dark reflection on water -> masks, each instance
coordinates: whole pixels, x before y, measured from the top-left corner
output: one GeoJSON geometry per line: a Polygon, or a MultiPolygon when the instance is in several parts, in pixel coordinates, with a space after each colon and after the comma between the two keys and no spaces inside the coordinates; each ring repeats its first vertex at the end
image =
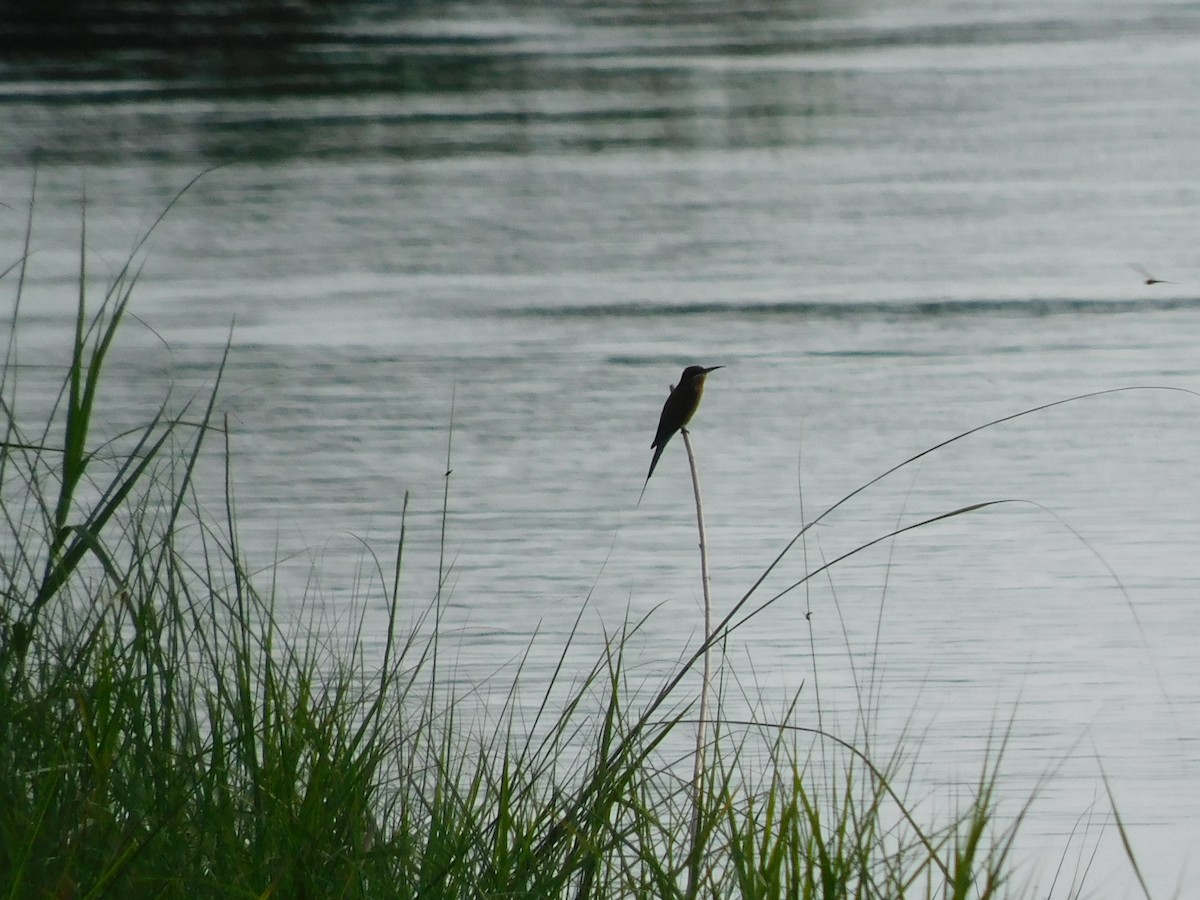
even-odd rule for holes
{"type": "Polygon", "coordinates": [[[604,147],[702,146],[736,141],[768,146],[786,138],[775,123],[782,117],[805,113],[810,95],[788,78],[697,70],[700,57],[795,52],[824,42],[797,25],[812,15],[813,6],[792,4],[620,3],[601,6],[428,4],[314,3],[277,9],[265,0],[243,4],[183,4],[167,14],[155,6],[115,3],[84,7],[64,2],[8,15],[0,33],[0,108],[6,121],[0,151],[9,163],[101,164],[139,159],[200,164],[233,160],[267,162],[290,158],[439,157],[456,151],[522,153],[547,149],[594,150],[604,147]]]}
{"type": "MultiPolygon", "coordinates": [[[[866,116],[905,108],[902,90],[882,100],[866,91],[848,55],[870,49],[978,47],[1061,41],[1070,37],[1170,27],[1157,19],[1024,16],[935,21],[893,14],[851,20],[846,4],[760,2],[458,3],[311,2],[278,6],[265,0],[163,6],[112,2],[87,6],[63,1],[9,16],[0,37],[10,50],[0,61],[0,109],[6,121],[0,152],[8,163],[101,164],[139,159],[200,165],[233,160],[268,163],[288,159],[438,158],[457,153],[593,152],[611,149],[774,147],[805,143],[804,120],[816,114],[857,111],[866,116]]],[[[971,106],[988,101],[969,91],[950,103],[971,106]]],[[[922,97],[938,85],[921,82],[912,91],[922,97]]]]}
{"type": "Polygon", "coordinates": [[[161,0],[155,3],[117,0],[0,0],[0,46],[4,75],[47,80],[149,78],[170,80],[201,74],[217,80],[261,75],[288,67],[291,49],[316,35],[327,24],[338,5],[330,0],[304,0],[284,3],[279,0],[161,0]]]}
{"type": "Polygon", "coordinates": [[[862,52],[912,54],[951,52],[950,72],[1010,46],[1056,47],[1065,41],[1170,33],[1177,28],[1168,3],[1151,15],[1112,16],[1089,13],[1086,5],[1061,19],[1034,5],[992,16],[978,10],[934,18],[881,4],[873,13],[853,18],[855,4],[760,2],[458,3],[310,2],[278,5],[267,0],[175,4],[77,3],[67,0],[40,6],[7,2],[0,42],[8,50],[0,59],[0,159],[14,166],[34,162],[99,165],[137,160],[201,165],[230,161],[271,163],[295,158],[336,160],[439,158],[464,153],[524,154],[622,149],[770,148],[806,144],[809,118],[828,114],[870,118],[923,113],[934,96],[941,116],[976,110],[993,102],[966,80],[952,93],[941,65],[923,69],[899,58],[895,77],[863,78],[862,52]]]}
{"type": "Polygon", "coordinates": [[[745,301],[660,303],[650,307],[642,303],[614,303],[579,305],[525,306],[497,310],[497,314],[524,318],[571,319],[690,317],[703,318],[728,315],[740,320],[780,318],[873,319],[886,318],[991,317],[998,314],[1026,317],[1095,315],[1178,310],[1200,310],[1200,297],[1114,298],[1108,299],[1085,299],[1081,298],[940,300],[923,302],[842,302],[802,301],[759,303],[745,301]]]}

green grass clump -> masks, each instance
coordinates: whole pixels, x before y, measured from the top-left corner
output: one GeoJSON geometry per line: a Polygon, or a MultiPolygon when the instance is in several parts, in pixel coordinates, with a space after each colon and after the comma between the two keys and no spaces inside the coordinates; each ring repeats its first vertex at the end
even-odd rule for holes
{"type": "MultiPolygon", "coordinates": [[[[214,521],[195,502],[196,464],[207,441],[223,432],[213,420],[223,361],[215,361],[212,391],[174,411],[168,397],[144,428],[99,442],[92,433],[104,364],[138,278],[130,264],[116,276],[93,316],[86,313],[87,273],[80,264],[77,324],[59,399],[46,420],[28,428],[17,410],[13,337],[0,386],[4,417],[0,477],[4,532],[0,537],[0,897],[354,898],[511,897],[984,898],[1001,895],[1012,830],[995,827],[995,769],[987,769],[966,808],[942,824],[922,823],[896,786],[899,758],[881,766],[833,736],[781,724],[739,723],[713,713],[701,779],[694,783],[688,753],[692,705],[679,688],[698,651],[651,696],[629,684],[621,655],[638,622],[611,638],[602,657],[577,675],[568,643],[533,726],[522,730],[514,699],[488,731],[470,727],[438,686],[433,659],[437,622],[401,633],[397,613],[404,534],[399,536],[395,566],[377,589],[390,612],[384,657],[367,660],[355,635],[340,647],[281,623],[241,556],[232,504],[214,521]]],[[[15,336],[29,246],[5,276],[16,281],[15,336]]]]}

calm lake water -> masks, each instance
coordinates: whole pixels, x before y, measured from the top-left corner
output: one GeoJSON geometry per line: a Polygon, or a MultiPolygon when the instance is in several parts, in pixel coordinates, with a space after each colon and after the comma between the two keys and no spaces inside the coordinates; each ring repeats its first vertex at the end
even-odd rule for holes
{"type": "MultiPolygon", "coordinates": [[[[44,406],[67,358],[84,193],[91,275],[102,283],[181,186],[213,164],[154,233],[105,395],[107,433],[144,420],[169,388],[180,401],[210,382],[232,327],[232,348],[217,413],[229,415],[239,529],[252,564],[279,560],[279,604],[349,621],[365,605],[369,647],[381,645],[382,609],[371,553],[389,565],[407,492],[406,615],[416,618],[436,596],[443,491],[449,481],[443,626],[458,685],[499,706],[535,632],[521,679],[534,702],[583,608],[574,666],[587,669],[607,632],[655,611],[631,647],[632,674],[652,685],[700,635],[700,587],[693,504],[683,442],[673,441],[638,507],[660,405],[685,364],[718,365],[692,429],[703,485],[717,616],[736,603],[802,525],[888,468],[958,433],[1041,404],[1110,388],[1145,387],[1064,404],[987,429],[905,467],[842,505],[788,554],[755,596],[764,602],[821,564],[896,528],[976,502],[1014,501],[916,530],[857,555],[774,603],[730,636],[724,663],[741,684],[726,699],[731,717],[776,717],[799,691],[794,720],[861,741],[863,709],[883,757],[899,739],[917,756],[912,794],[930,811],[965,797],[1007,730],[1002,783],[1010,814],[1042,783],[1019,842],[1018,877],[1049,896],[1139,896],[1108,809],[1105,775],[1154,896],[1187,896],[1200,862],[1200,663],[1195,651],[1200,580],[1200,376],[1200,6],[1182,2],[974,2],[610,3],[421,4],[405,16],[368,3],[266,57],[133,51],[0,63],[0,266],[19,256],[35,169],[34,259],[19,326],[21,408],[44,406]],[[1134,263],[1175,284],[1146,285],[1134,263]]],[[[221,511],[221,463],[215,443],[201,492],[221,511]]]]}

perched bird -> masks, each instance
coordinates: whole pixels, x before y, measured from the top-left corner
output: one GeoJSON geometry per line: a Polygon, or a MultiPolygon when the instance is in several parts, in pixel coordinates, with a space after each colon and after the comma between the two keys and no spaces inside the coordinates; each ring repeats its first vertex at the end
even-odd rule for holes
{"type": "Polygon", "coordinates": [[[1148,285],[1161,284],[1177,284],[1176,282],[1168,281],[1156,278],[1147,270],[1139,264],[1130,264],[1132,268],[1144,277],[1144,284],[1148,285]]]}
{"type": "Polygon", "coordinates": [[[699,366],[689,366],[683,371],[678,384],[673,387],[663,407],[656,434],[651,446],[655,450],[639,500],[644,493],[649,480],[667,443],[674,434],[684,428],[694,415],[699,405],[703,392],[707,374],[724,366],[703,367],[699,366]]]}

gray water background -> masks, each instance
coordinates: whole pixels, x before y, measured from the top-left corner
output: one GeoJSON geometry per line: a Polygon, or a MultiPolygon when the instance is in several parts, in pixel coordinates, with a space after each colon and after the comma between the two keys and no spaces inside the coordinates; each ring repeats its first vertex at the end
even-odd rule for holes
{"type": "MultiPolygon", "coordinates": [[[[144,420],[169,388],[179,401],[210,382],[227,338],[233,342],[217,412],[229,415],[239,534],[253,564],[277,560],[280,609],[346,623],[365,615],[367,648],[382,646],[382,600],[370,553],[390,562],[409,494],[404,617],[412,622],[436,596],[443,489],[450,474],[442,644],[457,689],[476,692],[485,716],[503,703],[519,658],[526,695],[534,702],[582,608],[575,666],[582,672],[623,620],[654,612],[630,648],[632,670],[652,685],[700,635],[700,590],[692,498],[682,442],[673,442],[637,507],[659,407],[685,364],[719,364],[692,429],[703,482],[717,616],[738,600],[802,524],[892,465],[978,424],[1073,395],[1141,384],[1199,390],[1197,216],[1200,202],[1200,7],[1184,2],[865,2],[853,3],[607,3],[358,5],[284,44],[172,49],[119,46],[76,55],[8,56],[0,74],[0,240],[6,265],[19,254],[36,169],[33,263],[18,326],[21,406],[34,420],[62,376],[75,300],[81,196],[87,195],[88,269],[100,287],[182,185],[213,164],[155,232],[104,396],[108,434],[144,420]],[[1177,284],[1147,285],[1133,263],[1177,284]]],[[[981,500],[1020,500],[940,523],[858,555],[781,599],[734,634],[724,658],[743,686],[728,696],[729,715],[775,718],[798,691],[795,720],[863,742],[862,710],[879,753],[902,741],[916,756],[913,791],[932,810],[966,796],[1003,734],[1006,813],[1039,790],[1018,845],[1021,876],[1059,897],[1082,875],[1087,896],[1136,896],[1108,810],[1101,765],[1155,896],[1187,896],[1200,842],[1200,690],[1197,675],[1200,399],[1181,391],[1136,390],[1081,400],[985,430],[926,457],[852,498],[788,555],[761,590],[764,600],[821,563],[900,526],[981,500]]],[[[220,512],[221,460],[214,444],[201,493],[220,512]]]]}

